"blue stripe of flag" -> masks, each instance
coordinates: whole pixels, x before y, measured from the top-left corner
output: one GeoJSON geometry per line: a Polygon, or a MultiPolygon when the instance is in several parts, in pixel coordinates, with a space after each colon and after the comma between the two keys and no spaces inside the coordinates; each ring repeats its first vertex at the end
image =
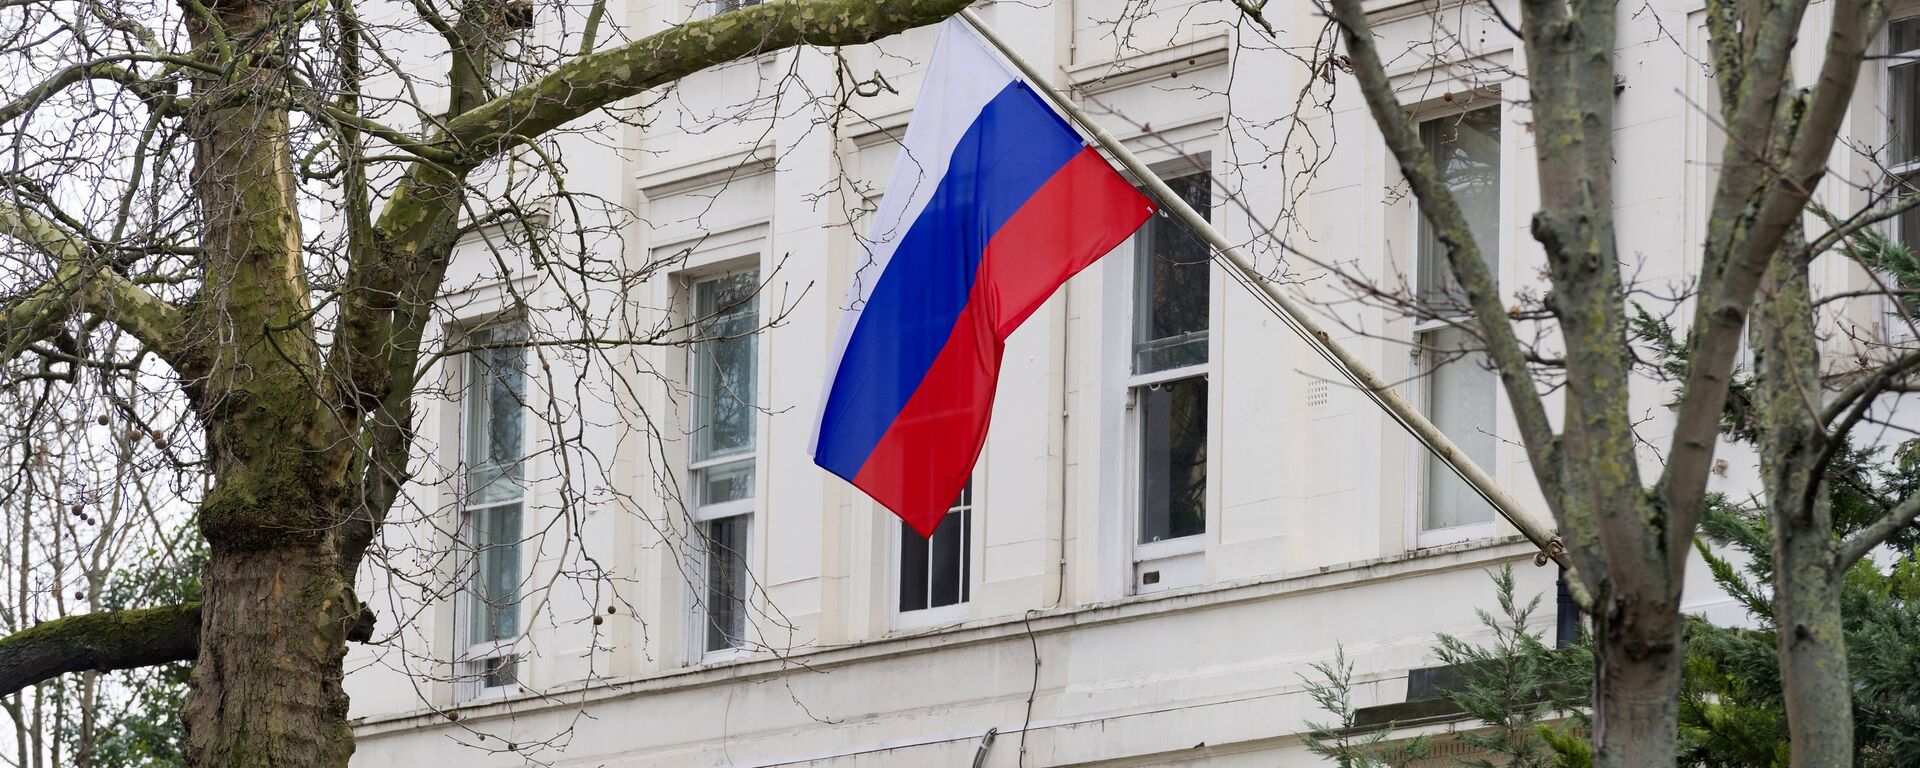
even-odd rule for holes
{"type": "Polygon", "coordinates": [[[1079,136],[1023,82],[1014,81],[993,98],[957,144],[947,171],[923,212],[913,221],[878,281],[850,337],[822,417],[816,462],[840,477],[852,480],[917,388],[948,339],[971,293],[982,254],[998,229],[1085,146],[1079,136]]]}

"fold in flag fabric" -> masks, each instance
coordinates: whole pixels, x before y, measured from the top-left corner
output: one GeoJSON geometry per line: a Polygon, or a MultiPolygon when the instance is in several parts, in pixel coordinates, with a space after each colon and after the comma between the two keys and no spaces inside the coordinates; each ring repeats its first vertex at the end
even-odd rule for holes
{"type": "Polygon", "coordinates": [[[943,23],[931,63],[843,313],[834,366],[830,366],[814,446],[815,463],[859,488],[923,535],[929,537],[967,481],[984,442],[1006,338],[1065,281],[1128,238],[1154,212],[1154,205],[1110,166],[1020,77],[957,18],[943,23]]]}

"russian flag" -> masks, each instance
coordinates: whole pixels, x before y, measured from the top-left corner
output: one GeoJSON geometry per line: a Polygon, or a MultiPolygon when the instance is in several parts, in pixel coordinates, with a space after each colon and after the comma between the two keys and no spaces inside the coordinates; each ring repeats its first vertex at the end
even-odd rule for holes
{"type": "Polygon", "coordinates": [[[814,448],[815,462],[864,491],[923,535],[930,535],[966,483],[984,442],[1005,340],[1058,286],[1130,236],[1154,212],[1153,204],[1107,164],[1034,90],[956,18],[944,22],[926,78],[843,314],[835,363],[829,370],[814,448]]]}

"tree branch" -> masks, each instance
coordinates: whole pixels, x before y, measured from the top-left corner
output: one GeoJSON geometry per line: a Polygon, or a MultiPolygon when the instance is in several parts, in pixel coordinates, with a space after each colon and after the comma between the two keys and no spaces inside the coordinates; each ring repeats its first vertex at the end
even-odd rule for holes
{"type": "Polygon", "coordinates": [[[1920,493],[1904,500],[1885,515],[1840,543],[1837,558],[1835,562],[1836,578],[1869,552],[1905,527],[1912,524],[1920,515],[1920,493]]]}
{"type": "Polygon", "coordinates": [[[1730,136],[1714,200],[1701,292],[1694,323],[1692,365],[1685,387],[1686,395],[1676,419],[1673,446],[1662,484],[1677,523],[1697,524],[1734,357],[1764,269],[1794,225],[1799,224],[1831,151],[1858,78],[1863,54],[1886,14],[1881,0],[1844,0],[1834,4],[1834,16],[1819,79],[1809,96],[1783,102],[1794,39],[1807,6],[1804,0],[1794,0],[1769,7],[1754,31],[1754,44],[1745,48],[1737,103],[1728,110],[1730,136]],[[1784,175],[1776,170],[1774,160],[1780,160],[1784,175]]]}
{"type": "Polygon", "coordinates": [[[573,59],[537,81],[485,103],[449,121],[442,138],[460,147],[471,163],[481,162],[529,137],[538,136],[614,102],[717,65],[755,54],[799,45],[856,46],[945,19],[968,5],[967,0],[789,0],[750,6],[669,29],[633,43],[573,59]]]}
{"type": "Polygon", "coordinates": [[[430,301],[438,290],[466,171],[512,147],[608,105],[713,66],[754,54],[803,44],[841,46],[865,43],[947,18],[968,5],[967,0],[786,0],[750,6],[679,26],[625,45],[574,58],[536,81],[456,114],[428,145],[452,147],[459,155],[459,163],[414,163],[386,201],[371,240],[353,254],[340,311],[339,333],[329,354],[329,384],[344,389],[330,397],[351,415],[375,406],[391,387],[391,348],[419,343],[396,335],[395,309],[417,299],[430,301]]]}
{"type": "Polygon", "coordinates": [[[116,82],[133,89],[138,93],[140,88],[154,85],[128,69],[106,61],[95,61],[72,65],[60,70],[11,101],[0,105],[0,124],[9,123],[30,112],[60,91],[76,83],[89,80],[100,80],[116,82]]]}
{"type": "Polygon", "coordinates": [[[195,659],[199,648],[200,610],[198,602],[172,606],[74,615],[46,622],[0,639],[0,695],[5,695],[64,674],[83,671],[107,671],[138,668],[195,659]]]}
{"type": "Polygon", "coordinates": [[[57,323],[78,308],[114,323],[182,373],[191,373],[191,366],[181,359],[178,338],[184,322],[176,308],[147,292],[124,276],[98,265],[92,249],[84,240],[35,211],[9,203],[0,203],[0,236],[9,237],[48,256],[56,266],[53,278],[0,310],[0,342],[7,358],[52,332],[57,323]]]}

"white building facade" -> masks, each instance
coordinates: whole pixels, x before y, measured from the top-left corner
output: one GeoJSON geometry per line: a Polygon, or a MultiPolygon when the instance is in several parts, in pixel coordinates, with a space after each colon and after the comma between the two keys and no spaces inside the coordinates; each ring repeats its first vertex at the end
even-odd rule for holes
{"type": "MultiPolygon", "coordinates": [[[[1173,222],[1161,216],[1054,296],[1008,343],[990,435],[968,488],[932,540],[921,540],[858,492],[812,464],[808,449],[844,291],[863,256],[860,215],[884,190],[933,38],[926,28],[853,50],[784,50],[698,74],[648,104],[648,120],[561,139],[568,188],[612,201],[634,218],[591,248],[610,263],[663,265],[617,290],[645,328],[674,327],[694,343],[621,347],[618,373],[568,378],[569,358],[504,345],[441,362],[423,426],[432,460],[410,494],[421,514],[391,526],[377,546],[387,564],[407,559],[457,590],[371,568],[361,587],[383,622],[381,643],[353,648],[348,663],[360,765],[583,766],[1317,765],[1298,737],[1318,712],[1302,682],[1341,648],[1354,665],[1356,706],[1401,704],[1429,666],[1434,634],[1481,635],[1474,611],[1494,605],[1489,570],[1512,565],[1524,596],[1543,595],[1539,630],[1555,633],[1555,568],[1534,566],[1532,547],[1339,376],[1173,222]],[[888,84],[827,110],[817,96],[873,72],[888,84]]],[[[1066,0],[984,5],[981,15],[1232,237],[1243,238],[1375,368],[1393,380],[1527,507],[1545,514],[1498,386],[1469,356],[1435,355],[1463,344],[1443,322],[1419,323],[1359,301],[1330,267],[1429,297],[1447,292],[1416,212],[1352,85],[1256,38],[1229,2],[1066,0]],[[1284,210],[1287,258],[1269,236],[1284,210]]],[[[1541,253],[1527,231],[1536,188],[1521,49],[1484,5],[1371,0],[1384,51],[1412,51],[1390,65],[1431,146],[1445,147],[1458,193],[1506,291],[1538,293],[1541,253]]],[[[1699,3],[1675,0],[1622,20],[1617,173],[1621,244],[1642,283],[1683,282],[1698,250],[1719,143],[1699,3]]],[[[578,297],[476,241],[464,245],[449,282],[447,339],[505,342],[553,330],[541,317],[578,297]]],[[[610,2],[630,37],[727,8],[690,0],[610,2]]],[[[1886,98],[1920,82],[1876,69],[1864,79],[1851,130],[1884,142],[1886,98]]],[[[1311,3],[1272,4],[1271,16],[1302,47],[1325,34],[1311,3]]],[[[1692,609],[1735,619],[1695,567],[1692,609]]],[[[1642,383],[1649,435],[1664,432],[1663,385],[1642,383]]],[[[1718,490],[1748,487],[1751,460],[1731,451],[1718,490]]],[[[1833,262],[1825,286],[1865,285],[1850,266],[1833,262]]]]}

